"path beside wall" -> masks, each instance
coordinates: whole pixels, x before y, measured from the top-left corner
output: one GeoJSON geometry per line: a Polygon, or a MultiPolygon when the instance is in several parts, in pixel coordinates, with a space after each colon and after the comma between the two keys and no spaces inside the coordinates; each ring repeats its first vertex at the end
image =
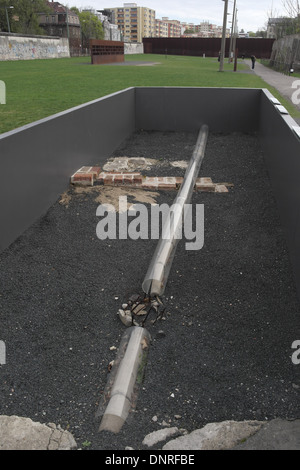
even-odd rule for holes
{"type": "Polygon", "coordinates": [[[69,47],[67,38],[63,38],[43,36],[24,36],[16,34],[0,33],[0,61],[11,60],[25,60],[70,57],[69,47]]]}

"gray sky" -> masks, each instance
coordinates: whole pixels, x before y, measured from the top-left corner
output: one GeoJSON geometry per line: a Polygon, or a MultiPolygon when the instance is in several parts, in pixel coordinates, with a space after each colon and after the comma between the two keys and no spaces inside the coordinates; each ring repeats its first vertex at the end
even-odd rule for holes
{"type": "MultiPolygon", "coordinates": [[[[192,22],[198,24],[203,21],[207,21],[221,26],[223,23],[224,1],[219,0],[136,0],[137,5],[150,8],[156,10],[156,18],[160,18],[167,15],[170,19],[176,19],[182,21],[192,22]]],[[[238,28],[247,31],[256,31],[264,27],[267,21],[268,15],[273,9],[273,16],[279,16],[284,15],[284,9],[282,4],[282,0],[237,0],[238,16],[238,28]]],[[[75,6],[79,8],[84,8],[91,7],[97,10],[103,9],[106,7],[122,7],[124,3],[130,3],[118,0],[69,0],[65,3],[70,7],[75,6]]],[[[232,13],[233,7],[233,0],[229,0],[229,12],[232,13]]],[[[228,21],[231,21],[231,15],[228,15],[228,21]]]]}

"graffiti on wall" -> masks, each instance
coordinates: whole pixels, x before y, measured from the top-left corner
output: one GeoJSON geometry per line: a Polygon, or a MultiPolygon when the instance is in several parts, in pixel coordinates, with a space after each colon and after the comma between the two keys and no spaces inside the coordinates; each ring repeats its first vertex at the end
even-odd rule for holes
{"type": "Polygon", "coordinates": [[[59,39],[37,38],[28,38],[8,36],[2,37],[0,35],[0,60],[21,60],[38,59],[53,58],[68,57],[70,56],[69,47],[65,40],[61,38],[59,39]]]}

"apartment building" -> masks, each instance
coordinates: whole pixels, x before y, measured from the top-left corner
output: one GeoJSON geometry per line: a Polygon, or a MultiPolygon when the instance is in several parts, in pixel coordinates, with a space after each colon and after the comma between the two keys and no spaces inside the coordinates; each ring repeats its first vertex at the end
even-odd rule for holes
{"type": "Polygon", "coordinates": [[[179,37],[181,36],[182,28],[180,21],[176,20],[171,20],[167,17],[162,17],[162,21],[166,23],[168,26],[168,37],[179,37]]]}
{"type": "Polygon", "coordinates": [[[143,37],[155,37],[156,33],[155,10],[145,7],[140,7],[135,3],[124,3],[123,7],[105,8],[105,10],[111,13],[112,23],[117,25],[120,30],[124,42],[138,43],[142,42],[143,37]]]}
{"type": "Polygon", "coordinates": [[[169,25],[161,19],[157,19],[155,20],[156,24],[155,33],[155,37],[168,37],[169,25]]]}
{"type": "MultiPolygon", "coordinates": [[[[222,26],[218,26],[205,21],[204,20],[201,24],[197,25],[190,23],[184,23],[185,31],[189,31],[188,32],[183,34],[184,37],[192,37],[221,38],[222,36],[223,31],[223,27],[222,26]]],[[[228,27],[226,30],[226,37],[230,37],[230,30],[228,27]]]]}

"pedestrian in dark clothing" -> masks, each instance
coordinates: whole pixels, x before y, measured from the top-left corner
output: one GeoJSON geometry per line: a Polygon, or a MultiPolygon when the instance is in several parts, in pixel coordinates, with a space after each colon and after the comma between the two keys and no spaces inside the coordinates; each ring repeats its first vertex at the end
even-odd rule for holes
{"type": "Polygon", "coordinates": [[[256,68],[255,67],[256,58],[253,54],[251,57],[252,65],[252,69],[256,68]]]}

